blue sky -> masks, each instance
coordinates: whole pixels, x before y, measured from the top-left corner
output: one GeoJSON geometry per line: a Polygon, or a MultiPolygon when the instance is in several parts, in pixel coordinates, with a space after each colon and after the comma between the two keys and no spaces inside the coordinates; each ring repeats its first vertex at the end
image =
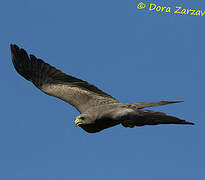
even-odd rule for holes
{"type": "MultiPolygon", "coordinates": [[[[94,0],[82,1],[40,1],[21,0],[17,1],[3,1],[0,6],[1,38],[0,46],[1,52],[1,65],[0,78],[1,82],[0,149],[0,179],[9,180],[46,180],[64,180],[71,179],[100,180],[111,179],[146,180],[150,179],[165,180],[182,179],[191,180],[195,179],[200,180],[204,179],[205,146],[204,139],[205,124],[204,117],[204,101],[205,53],[204,46],[205,36],[204,31],[205,25],[204,16],[183,15],[154,12],[147,9],[136,10],[136,1],[109,0],[99,1],[94,0]],[[15,43],[33,54],[67,73],[90,82],[123,102],[171,100],[184,100],[185,103],[153,108],[156,111],[162,111],[196,123],[195,126],[164,125],[149,127],[138,127],[130,129],[119,126],[108,129],[96,134],[89,134],[74,125],[74,120],[78,113],[73,107],[55,98],[45,95],[17,74],[11,62],[9,43],[15,43]]],[[[187,8],[205,10],[205,2],[201,0],[191,1],[143,1],[145,3],[154,3],[171,7],[180,6],[187,8]]]]}

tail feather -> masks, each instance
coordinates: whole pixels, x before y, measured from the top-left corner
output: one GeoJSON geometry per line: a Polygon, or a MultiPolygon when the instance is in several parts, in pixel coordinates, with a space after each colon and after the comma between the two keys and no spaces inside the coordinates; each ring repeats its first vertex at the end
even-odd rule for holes
{"type": "Polygon", "coordinates": [[[149,107],[160,106],[169,104],[176,103],[185,102],[183,101],[160,101],[158,102],[144,102],[130,103],[126,104],[127,106],[127,107],[140,109],[149,107]]]}

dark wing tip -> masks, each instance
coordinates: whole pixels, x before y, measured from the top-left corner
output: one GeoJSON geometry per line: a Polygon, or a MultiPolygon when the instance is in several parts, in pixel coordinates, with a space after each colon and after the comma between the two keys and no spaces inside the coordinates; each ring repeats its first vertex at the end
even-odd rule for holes
{"type": "Polygon", "coordinates": [[[181,100],[177,100],[175,101],[159,101],[162,103],[166,103],[170,104],[173,103],[180,103],[185,101],[181,100]]]}
{"type": "Polygon", "coordinates": [[[12,59],[13,60],[15,52],[19,49],[17,45],[13,44],[10,44],[11,51],[12,59]]]}
{"type": "Polygon", "coordinates": [[[195,125],[195,123],[186,121],[186,124],[193,125],[195,125]]]}
{"type": "Polygon", "coordinates": [[[20,49],[19,48],[18,46],[14,44],[10,44],[11,52],[12,54],[16,54],[14,53],[16,52],[20,49]]]}
{"type": "Polygon", "coordinates": [[[182,100],[178,100],[180,101],[175,101],[175,103],[181,103],[185,101],[182,100]]]}
{"type": "Polygon", "coordinates": [[[29,81],[31,81],[35,84],[37,84],[37,82],[39,79],[38,71],[40,70],[40,66],[36,57],[35,56],[29,57],[27,53],[24,49],[20,48],[16,45],[15,44],[11,44],[11,56],[13,64],[17,72],[22,76],[29,81]]]}
{"type": "Polygon", "coordinates": [[[175,101],[175,103],[180,103],[185,101],[182,100],[177,100],[179,101],[175,101]]]}

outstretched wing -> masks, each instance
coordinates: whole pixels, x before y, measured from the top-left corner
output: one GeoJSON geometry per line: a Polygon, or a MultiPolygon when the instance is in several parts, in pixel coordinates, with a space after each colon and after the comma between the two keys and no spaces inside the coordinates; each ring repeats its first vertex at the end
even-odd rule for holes
{"type": "MultiPolygon", "coordinates": [[[[98,116],[104,121],[102,122],[106,122],[106,119],[114,123],[120,123],[125,127],[129,127],[140,126],[149,125],[168,124],[187,124],[194,125],[194,123],[183,120],[173,116],[171,116],[161,112],[156,112],[148,110],[141,110],[134,108],[130,108],[123,105],[125,104],[113,104],[112,106],[111,104],[109,110],[105,111],[102,112],[101,116],[98,116]]],[[[103,125],[103,123],[98,123],[101,125],[103,125]]]]}
{"type": "Polygon", "coordinates": [[[33,55],[28,56],[27,52],[23,49],[21,49],[16,45],[11,45],[11,50],[12,60],[16,71],[26,79],[30,81],[38,88],[45,93],[49,95],[54,96],[63,100],[74,106],[78,111],[83,112],[93,106],[109,103],[119,102],[111,96],[105,93],[96,87],[92,85],[87,82],[68,75],[46,63],[42,60],[37,58],[33,55]]]}
{"type": "Polygon", "coordinates": [[[138,110],[139,111],[135,111],[135,113],[130,116],[131,115],[127,116],[130,118],[128,118],[122,122],[122,125],[125,127],[131,127],[131,128],[135,126],[154,125],[165,124],[183,124],[194,125],[194,123],[183,120],[173,116],[171,116],[161,112],[156,112],[148,110],[144,111],[138,110]]]}

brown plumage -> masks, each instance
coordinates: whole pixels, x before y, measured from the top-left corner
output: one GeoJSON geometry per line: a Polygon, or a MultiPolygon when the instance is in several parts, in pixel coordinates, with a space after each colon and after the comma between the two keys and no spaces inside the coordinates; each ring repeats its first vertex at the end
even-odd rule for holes
{"type": "Polygon", "coordinates": [[[37,58],[33,55],[28,56],[27,52],[23,49],[21,49],[16,45],[11,45],[11,49],[12,61],[17,72],[26,79],[34,84],[38,88],[45,93],[49,95],[54,96],[74,106],[81,114],[76,118],[75,123],[78,126],[82,127],[86,131],[91,133],[98,132],[102,130],[116,125],[121,124],[125,127],[129,127],[149,125],[166,124],[188,124],[193,125],[194,123],[185,121],[173,116],[166,115],[165,113],[156,112],[152,111],[140,110],[147,107],[159,106],[174,103],[178,103],[183,101],[173,101],[145,102],[131,103],[123,104],[111,96],[92,85],[87,82],[66,74],[52,66],[46,63],[42,60],[37,58]]]}

